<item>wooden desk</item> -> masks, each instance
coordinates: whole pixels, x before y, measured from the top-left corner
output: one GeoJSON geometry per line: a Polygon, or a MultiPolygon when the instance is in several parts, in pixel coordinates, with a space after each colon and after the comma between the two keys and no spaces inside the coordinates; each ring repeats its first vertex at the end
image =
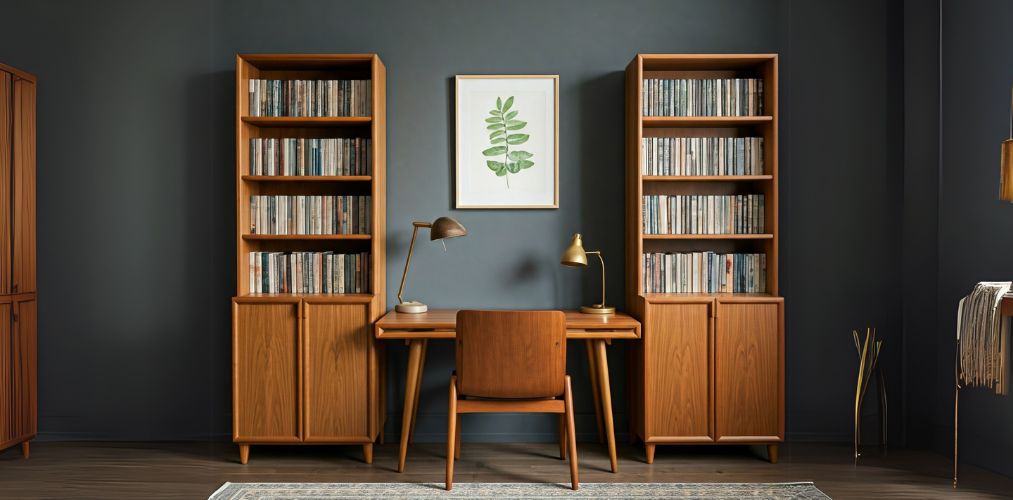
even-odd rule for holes
{"type": "MultiPolygon", "coordinates": [[[[456,335],[456,310],[431,310],[424,314],[406,314],[390,311],[375,323],[375,333],[377,340],[406,340],[410,346],[406,378],[398,470],[404,472],[408,445],[413,436],[426,349],[428,339],[453,339],[456,335]]],[[[565,311],[566,316],[567,338],[573,340],[586,340],[594,402],[600,441],[603,434],[607,441],[612,473],[618,472],[608,368],[605,346],[613,339],[640,339],[641,327],[637,320],[626,314],[600,315],[586,314],[575,311],[565,311]]]]}

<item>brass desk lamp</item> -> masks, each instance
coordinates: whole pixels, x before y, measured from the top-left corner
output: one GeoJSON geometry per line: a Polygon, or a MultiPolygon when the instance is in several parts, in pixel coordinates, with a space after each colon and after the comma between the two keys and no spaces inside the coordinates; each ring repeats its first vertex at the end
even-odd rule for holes
{"type": "Polygon", "coordinates": [[[605,269],[604,262],[600,251],[592,251],[588,252],[584,250],[582,243],[581,235],[578,233],[574,235],[570,244],[563,252],[560,263],[567,266],[584,267],[588,266],[587,255],[592,254],[597,256],[601,262],[602,276],[601,282],[602,288],[602,296],[601,303],[595,304],[591,306],[581,306],[581,312],[592,314],[611,314],[615,313],[615,307],[605,306],[605,269]]]}
{"type": "Polygon", "coordinates": [[[428,308],[426,304],[414,301],[402,301],[402,295],[417,233],[420,228],[430,228],[430,241],[441,240],[466,235],[467,231],[459,222],[449,217],[439,217],[431,223],[418,221],[413,221],[413,231],[406,261],[397,296],[398,303],[394,309],[400,313],[410,313],[414,314],[426,312],[428,308]]]}

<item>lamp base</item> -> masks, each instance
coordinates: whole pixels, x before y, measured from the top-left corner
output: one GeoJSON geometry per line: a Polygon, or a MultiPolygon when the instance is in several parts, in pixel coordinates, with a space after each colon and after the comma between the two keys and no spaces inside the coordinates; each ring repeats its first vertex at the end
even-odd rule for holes
{"type": "Polygon", "coordinates": [[[412,301],[408,301],[406,302],[400,303],[395,306],[395,311],[399,313],[416,314],[423,313],[427,312],[428,308],[426,304],[420,302],[412,301]]]}
{"type": "Polygon", "coordinates": [[[591,314],[615,314],[615,308],[610,306],[606,306],[602,304],[596,304],[592,306],[583,306],[579,309],[582,313],[591,314]]]}

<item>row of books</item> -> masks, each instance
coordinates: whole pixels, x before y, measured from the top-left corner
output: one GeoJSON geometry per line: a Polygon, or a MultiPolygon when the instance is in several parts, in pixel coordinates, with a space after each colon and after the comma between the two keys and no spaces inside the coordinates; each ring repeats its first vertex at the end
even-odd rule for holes
{"type": "Polygon", "coordinates": [[[277,80],[251,79],[249,85],[249,116],[333,117],[344,116],[371,116],[371,80],[277,80]]]}
{"type": "Polygon", "coordinates": [[[762,175],[764,170],[763,137],[643,137],[642,142],[642,157],[641,174],[646,175],[675,176],[754,175],[762,175]]]}
{"type": "Polygon", "coordinates": [[[249,169],[250,175],[318,176],[370,175],[371,156],[370,149],[371,142],[369,138],[252,138],[250,142],[250,152],[249,169]]]}
{"type": "Polygon", "coordinates": [[[305,195],[255,195],[250,197],[250,234],[285,235],[358,234],[370,234],[370,197],[349,195],[337,196],[305,195]]]}
{"type": "Polygon", "coordinates": [[[745,254],[722,254],[711,252],[695,252],[691,253],[648,253],[643,255],[643,281],[644,293],[764,293],[766,289],[766,255],[761,253],[745,254]]]}
{"type": "Polygon", "coordinates": [[[734,79],[644,79],[642,91],[643,116],[754,116],[763,114],[763,80],[754,78],[736,78],[734,79]]]}
{"type": "Polygon", "coordinates": [[[370,255],[366,252],[354,254],[338,254],[329,252],[250,252],[249,259],[250,293],[297,293],[310,294],[333,293],[368,293],[370,280],[369,267],[370,255]]]}
{"type": "Polygon", "coordinates": [[[764,195],[760,194],[751,195],[651,195],[643,196],[643,234],[762,234],[764,230],[764,195]]]}

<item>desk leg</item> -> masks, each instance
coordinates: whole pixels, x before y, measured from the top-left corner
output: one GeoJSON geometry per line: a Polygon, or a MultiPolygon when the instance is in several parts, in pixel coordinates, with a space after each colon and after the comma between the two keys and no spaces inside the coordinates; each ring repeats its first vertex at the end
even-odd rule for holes
{"type": "Polygon", "coordinates": [[[424,368],[426,359],[428,343],[426,339],[422,339],[422,350],[421,357],[418,369],[418,380],[416,386],[414,400],[414,406],[412,410],[411,422],[409,434],[409,444],[414,444],[414,436],[419,403],[420,399],[420,393],[423,382],[424,368]]]}
{"type": "Polygon", "coordinates": [[[592,339],[596,359],[597,371],[599,382],[598,386],[601,392],[602,408],[611,467],[611,472],[618,473],[617,458],[615,440],[613,414],[612,408],[608,366],[605,341],[601,339],[592,339]]]}
{"type": "Polygon", "coordinates": [[[595,358],[593,341],[589,339],[586,342],[586,349],[588,361],[589,374],[591,381],[591,386],[597,427],[599,443],[604,443],[604,433],[602,424],[601,405],[601,396],[598,378],[597,364],[595,358]]]}
{"type": "Polygon", "coordinates": [[[404,472],[408,443],[410,435],[412,419],[419,380],[419,370],[425,341],[421,339],[412,339],[409,344],[408,366],[406,372],[406,379],[399,452],[398,472],[404,472]]]}

